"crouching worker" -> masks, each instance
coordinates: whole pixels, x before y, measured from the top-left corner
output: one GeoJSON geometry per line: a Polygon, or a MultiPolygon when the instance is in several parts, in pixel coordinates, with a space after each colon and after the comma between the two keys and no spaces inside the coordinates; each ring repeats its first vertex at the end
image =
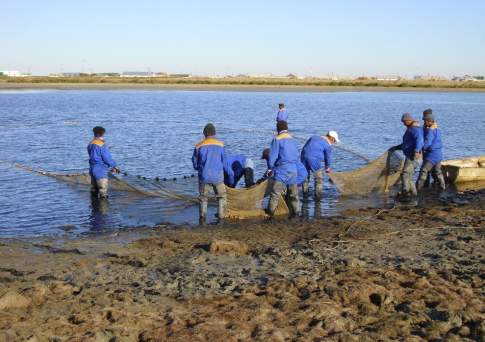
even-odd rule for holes
{"type": "Polygon", "coordinates": [[[245,186],[250,188],[254,183],[254,164],[252,160],[248,158],[241,154],[232,154],[226,153],[225,157],[224,168],[224,182],[227,187],[235,188],[242,177],[244,176],[245,186]]]}
{"type": "Polygon", "coordinates": [[[423,163],[421,167],[418,180],[416,185],[418,193],[424,187],[430,173],[433,175],[433,179],[437,182],[441,190],[445,190],[446,187],[444,178],[441,167],[441,161],[443,160],[442,141],[442,136],[441,131],[438,126],[432,113],[428,113],[424,112],[423,121],[424,119],[424,127],[423,132],[424,136],[423,153],[423,163]]]}
{"type": "Polygon", "coordinates": [[[411,200],[410,196],[417,196],[417,192],[413,178],[422,156],[421,152],[423,147],[423,131],[411,114],[407,113],[402,115],[401,121],[406,128],[401,144],[390,148],[388,152],[393,152],[401,149],[405,157],[405,160],[401,176],[402,189],[401,196],[406,200],[411,200]]]}
{"type": "Polygon", "coordinates": [[[324,173],[324,169],[326,173],[330,173],[331,171],[333,145],[340,142],[337,132],[333,131],[329,131],[325,136],[313,136],[307,141],[302,150],[301,159],[307,170],[309,175],[303,186],[303,192],[304,196],[308,195],[309,184],[310,180],[310,175],[313,174],[315,181],[315,199],[319,200],[322,196],[324,173]],[[323,168],[323,163],[325,164],[325,168],[323,168]]]}
{"type": "Polygon", "coordinates": [[[288,132],[288,126],[286,121],[278,121],[277,128],[278,135],[272,141],[269,153],[268,162],[268,168],[271,170],[274,181],[272,181],[270,198],[268,208],[269,215],[273,217],[278,205],[279,195],[286,193],[290,206],[291,213],[290,217],[299,216],[299,201],[297,179],[297,174],[298,150],[297,143],[288,132]]]}
{"type": "Polygon", "coordinates": [[[216,130],[213,124],[209,123],[204,127],[203,132],[205,139],[198,143],[195,147],[192,158],[193,168],[198,171],[200,201],[199,212],[199,223],[203,226],[206,222],[209,190],[212,188],[218,201],[218,211],[217,216],[220,223],[225,216],[226,196],[226,191],[224,183],[224,171],[223,171],[225,155],[224,154],[224,144],[215,138],[216,130]]]}
{"type": "Polygon", "coordinates": [[[112,157],[109,150],[104,141],[104,135],[106,131],[103,127],[97,126],[93,128],[94,137],[88,145],[87,149],[89,157],[89,161],[91,181],[91,193],[100,198],[108,198],[108,171],[119,173],[121,171],[116,167],[116,163],[112,157]]]}

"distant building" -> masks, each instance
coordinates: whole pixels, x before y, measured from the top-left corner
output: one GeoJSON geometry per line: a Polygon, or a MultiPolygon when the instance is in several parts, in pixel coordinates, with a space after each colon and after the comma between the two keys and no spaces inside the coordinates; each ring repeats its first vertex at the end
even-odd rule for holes
{"type": "Polygon", "coordinates": [[[11,77],[20,77],[22,76],[21,72],[14,70],[3,70],[5,71],[0,71],[1,75],[11,77]]]}
{"type": "Polygon", "coordinates": [[[168,77],[175,78],[188,78],[192,76],[189,74],[179,73],[181,74],[169,74],[168,77]]]}
{"type": "Polygon", "coordinates": [[[391,75],[387,76],[379,76],[375,78],[379,81],[397,81],[402,79],[402,77],[400,76],[394,75],[391,75]]]}
{"type": "Polygon", "coordinates": [[[96,73],[95,76],[98,77],[118,77],[121,75],[118,73],[106,72],[108,73],[96,73]]]}
{"type": "Polygon", "coordinates": [[[442,76],[437,75],[433,75],[427,74],[429,75],[417,75],[412,78],[415,80],[432,81],[441,81],[446,80],[446,78],[442,76]]]}
{"type": "Polygon", "coordinates": [[[155,75],[155,73],[151,72],[146,72],[132,71],[128,71],[126,72],[122,72],[120,76],[121,77],[154,77],[155,75]]]}
{"type": "Polygon", "coordinates": [[[81,73],[77,72],[65,72],[67,73],[62,73],[61,72],[60,77],[80,77],[81,75],[81,73]]]}

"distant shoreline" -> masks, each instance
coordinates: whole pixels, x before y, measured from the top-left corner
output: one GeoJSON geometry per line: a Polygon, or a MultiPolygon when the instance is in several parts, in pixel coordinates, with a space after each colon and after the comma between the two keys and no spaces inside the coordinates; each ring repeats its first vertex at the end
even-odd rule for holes
{"type": "Polygon", "coordinates": [[[43,89],[66,90],[90,89],[97,90],[166,90],[221,91],[249,91],[276,92],[280,91],[297,92],[337,92],[348,91],[359,92],[368,91],[373,92],[377,91],[402,92],[469,92],[480,93],[485,92],[485,83],[456,83],[444,81],[433,81],[429,82],[417,81],[352,81],[348,80],[340,81],[329,81],[317,80],[313,81],[299,80],[277,80],[257,79],[253,80],[243,79],[216,80],[210,79],[152,79],[94,78],[90,77],[84,78],[64,78],[56,79],[44,77],[40,78],[32,77],[28,78],[18,78],[14,80],[6,79],[0,79],[0,90],[22,90],[43,89]]]}
{"type": "Polygon", "coordinates": [[[288,85],[282,84],[273,85],[269,84],[211,84],[189,83],[119,83],[83,82],[79,83],[69,82],[0,82],[0,90],[30,90],[41,89],[46,90],[50,89],[57,90],[156,90],[204,91],[250,91],[273,92],[283,91],[294,92],[341,92],[345,91],[356,92],[363,92],[367,91],[372,92],[470,92],[481,93],[485,92],[485,87],[478,88],[466,87],[439,87],[401,86],[383,85],[379,86],[359,85],[296,85],[292,84],[288,85]]]}

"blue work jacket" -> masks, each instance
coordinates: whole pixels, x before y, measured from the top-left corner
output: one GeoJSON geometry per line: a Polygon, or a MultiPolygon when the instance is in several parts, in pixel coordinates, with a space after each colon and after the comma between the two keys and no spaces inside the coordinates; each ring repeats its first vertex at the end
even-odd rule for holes
{"type": "Polygon", "coordinates": [[[194,169],[198,171],[199,182],[205,184],[216,184],[224,182],[224,174],[223,169],[225,157],[224,152],[224,143],[212,137],[208,137],[197,144],[194,149],[192,159],[194,169]]]}
{"type": "Polygon", "coordinates": [[[108,176],[108,171],[113,168],[116,167],[116,163],[112,157],[108,148],[105,143],[102,139],[95,138],[88,144],[87,149],[89,157],[89,163],[90,175],[97,180],[109,177],[108,176]]]}
{"type": "Polygon", "coordinates": [[[316,135],[309,138],[302,150],[301,156],[301,160],[309,172],[311,171],[314,172],[322,169],[322,162],[324,162],[326,168],[330,168],[332,163],[332,154],[333,148],[326,138],[321,136],[316,135]]]}
{"type": "Polygon", "coordinates": [[[298,148],[296,140],[286,131],[282,131],[274,138],[273,138],[270,149],[270,153],[268,162],[268,166],[273,172],[273,176],[276,180],[288,185],[297,184],[297,176],[298,148]]]}

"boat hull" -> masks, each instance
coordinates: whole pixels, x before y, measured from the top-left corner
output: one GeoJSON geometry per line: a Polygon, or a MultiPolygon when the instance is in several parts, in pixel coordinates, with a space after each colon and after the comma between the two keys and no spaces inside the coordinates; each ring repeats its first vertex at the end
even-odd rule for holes
{"type": "Polygon", "coordinates": [[[457,160],[450,160],[442,162],[442,168],[444,176],[448,183],[476,182],[485,181],[485,156],[480,156],[457,160]]]}

